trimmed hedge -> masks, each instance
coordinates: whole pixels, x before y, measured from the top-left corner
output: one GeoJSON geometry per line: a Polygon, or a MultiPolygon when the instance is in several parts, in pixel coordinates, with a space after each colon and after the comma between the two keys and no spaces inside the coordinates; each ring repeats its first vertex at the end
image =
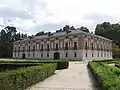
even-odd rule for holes
{"type": "Polygon", "coordinates": [[[0,63],[0,72],[3,71],[16,69],[28,67],[32,66],[43,65],[40,63],[0,63]]]}
{"type": "Polygon", "coordinates": [[[116,58],[118,59],[112,59],[100,60],[93,60],[93,62],[103,62],[107,64],[116,63],[116,62],[120,62],[120,58],[116,58]]]}
{"type": "Polygon", "coordinates": [[[17,59],[19,60],[8,60],[10,61],[6,60],[8,61],[4,60],[1,60],[0,63],[57,63],[57,69],[56,67],[57,70],[62,69],[67,69],[69,66],[69,61],[61,60],[21,60],[17,59]]]}
{"type": "Polygon", "coordinates": [[[0,72],[0,90],[22,90],[38,82],[43,80],[48,77],[54,74],[56,68],[56,64],[44,64],[40,66],[33,66],[22,69],[8,71],[4,72],[0,72]]]}
{"type": "Polygon", "coordinates": [[[92,61],[88,62],[88,66],[97,80],[100,85],[102,89],[103,90],[120,90],[120,69],[115,67],[110,66],[106,64],[99,62],[90,62],[92,61]]]}

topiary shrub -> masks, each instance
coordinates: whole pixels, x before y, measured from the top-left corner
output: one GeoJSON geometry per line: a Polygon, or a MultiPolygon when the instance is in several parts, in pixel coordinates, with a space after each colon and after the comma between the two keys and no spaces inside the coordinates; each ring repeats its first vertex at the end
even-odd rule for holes
{"type": "Polygon", "coordinates": [[[32,85],[39,82],[52,75],[53,75],[56,69],[56,64],[44,64],[40,66],[33,66],[29,67],[16,70],[13,70],[4,72],[0,72],[0,90],[23,90],[32,85]]]}
{"type": "Polygon", "coordinates": [[[2,60],[4,61],[0,61],[0,63],[33,63],[31,64],[36,63],[57,63],[57,69],[56,67],[57,70],[62,69],[67,69],[69,66],[69,61],[63,60],[10,60],[12,61],[8,60],[9,61],[2,60]]]}

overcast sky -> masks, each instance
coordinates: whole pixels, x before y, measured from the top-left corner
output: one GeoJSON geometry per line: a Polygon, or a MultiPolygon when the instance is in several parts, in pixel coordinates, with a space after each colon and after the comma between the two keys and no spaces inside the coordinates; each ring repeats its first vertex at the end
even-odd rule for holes
{"type": "Polygon", "coordinates": [[[46,31],[54,31],[57,29],[59,29],[66,25],[66,24],[75,26],[76,27],[86,26],[87,27],[91,30],[89,31],[94,31],[96,24],[101,23],[105,21],[108,21],[112,23],[116,23],[120,22],[120,0],[0,0],[0,29],[7,25],[11,25],[16,26],[19,32],[30,34],[29,35],[37,33],[37,32],[45,30],[46,31]]]}

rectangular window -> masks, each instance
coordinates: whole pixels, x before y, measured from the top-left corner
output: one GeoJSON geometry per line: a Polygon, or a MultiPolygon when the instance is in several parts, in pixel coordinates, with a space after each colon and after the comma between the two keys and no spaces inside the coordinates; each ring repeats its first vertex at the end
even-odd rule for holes
{"type": "Polygon", "coordinates": [[[49,45],[47,45],[47,51],[49,51],[49,45]]]}
{"type": "Polygon", "coordinates": [[[92,52],[92,56],[93,58],[93,54],[92,52]]]}
{"type": "Polygon", "coordinates": [[[43,54],[41,54],[41,57],[43,57],[43,54]]]}
{"type": "Polygon", "coordinates": [[[94,48],[93,47],[93,43],[91,43],[91,47],[92,51],[94,48]]]}
{"type": "Polygon", "coordinates": [[[43,51],[43,45],[41,45],[41,51],[43,51]]]}
{"type": "Polygon", "coordinates": [[[68,54],[66,52],[66,57],[68,57],[68,54]]]}
{"type": "Polygon", "coordinates": [[[49,53],[47,53],[47,57],[49,57],[49,53]]]}
{"type": "Polygon", "coordinates": [[[58,50],[58,44],[56,44],[56,50],[58,50]]]}
{"type": "Polygon", "coordinates": [[[87,58],[87,54],[86,52],[86,56],[87,58]]]}
{"type": "Polygon", "coordinates": [[[77,57],[77,55],[78,54],[74,53],[74,57],[77,57]]]}
{"type": "Polygon", "coordinates": [[[28,51],[30,52],[30,45],[28,51]]]}
{"type": "Polygon", "coordinates": [[[68,50],[68,43],[65,43],[65,50],[68,50]]]}
{"type": "Polygon", "coordinates": [[[74,48],[76,51],[77,47],[77,42],[74,42],[74,48]]]}
{"type": "Polygon", "coordinates": [[[14,49],[14,52],[16,52],[16,46],[14,49]]]}
{"type": "Polygon", "coordinates": [[[86,41],[85,44],[85,49],[87,49],[87,45],[88,46],[86,41]]]}
{"type": "Polygon", "coordinates": [[[35,46],[33,46],[33,51],[35,51],[35,46]]]}

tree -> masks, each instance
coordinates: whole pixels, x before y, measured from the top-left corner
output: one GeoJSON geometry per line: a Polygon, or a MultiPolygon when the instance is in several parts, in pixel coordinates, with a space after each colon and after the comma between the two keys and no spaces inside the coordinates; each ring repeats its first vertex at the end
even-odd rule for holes
{"type": "Polygon", "coordinates": [[[80,30],[81,30],[85,32],[89,33],[89,29],[86,27],[82,26],[81,28],[80,26],[80,30]]]}
{"type": "Polygon", "coordinates": [[[43,31],[39,32],[34,36],[38,36],[45,35],[45,32],[43,31]]]}
{"type": "Polygon", "coordinates": [[[113,43],[117,46],[114,47],[113,45],[113,51],[112,49],[113,53],[113,57],[120,57],[120,24],[116,23],[117,24],[111,24],[108,22],[103,22],[102,24],[98,24],[95,29],[95,34],[98,35],[108,38],[112,40],[113,40],[113,43]]]}
{"type": "Polygon", "coordinates": [[[6,49],[6,45],[8,47],[6,44],[7,39],[6,35],[7,35],[5,31],[6,30],[1,30],[0,35],[0,57],[6,57],[6,53],[5,51],[6,49]]]}
{"type": "Polygon", "coordinates": [[[72,26],[71,25],[70,30],[75,30],[74,26],[72,26]]]}
{"type": "Polygon", "coordinates": [[[105,22],[101,24],[98,24],[95,29],[95,34],[98,35],[108,38],[112,40],[113,40],[113,42],[117,44],[119,47],[120,43],[120,24],[116,23],[118,24],[110,24],[109,22],[105,22]]]}
{"type": "Polygon", "coordinates": [[[56,30],[56,32],[63,32],[63,30],[61,28],[60,30],[56,30]]]}
{"type": "Polygon", "coordinates": [[[21,36],[23,36],[23,38],[26,38],[27,36],[27,34],[24,34],[16,33],[17,31],[15,27],[11,26],[6,26],[2,31],[1,29],[0,36],[0,57],[5,57],[3,58],[8,57],[12,57],[13,44],[11,43],[17,40],[21,40],[21,36]]]}
{"type": "Polygon", "coordinates": [[[69,24],[68,26],[67,24],[64,28],[63,26],[63,31],[68,31],[70,28],[69,24]]]}

